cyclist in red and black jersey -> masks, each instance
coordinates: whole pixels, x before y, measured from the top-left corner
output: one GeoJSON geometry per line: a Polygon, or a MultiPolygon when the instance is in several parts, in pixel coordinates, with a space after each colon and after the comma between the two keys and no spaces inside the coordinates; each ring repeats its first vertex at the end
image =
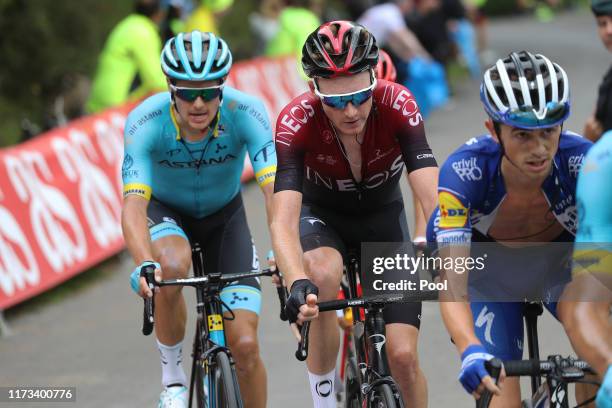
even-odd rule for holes
{"type": "MultiPolygon", "coordinates": [[[[302,51],[302,65],[307,76],[313,80],[313,91],[298,96],[283,109],[277,121],[276,144],[278,163],[275,188],[272,236],[277,262],[291,288],[286,310],[290,319],[299,323],[313,319],[310,335],[310,354],[307,362],[312,393],[315,407],[335,406],[333,387],[334,369],[339,341],[335,313],[319,313],[315,302],[335,299],[341,278],[343,263],[349,249],[359,250],[362,242],[405,242],[410,240],[399,184],[404,164],[413,190],[428,217],[436,206],[437,165],[425,136],[423,120],[412,94],[401,85],[375,78],[374,72],[378,59],[378,49],[374,38],[363,26],[345,21],[333,21],[322,25],[308,37],[302,51]]],[[[421,305],[415,303],[386,307],[384,314],[387,335],[386,340],[392,374],[400,386],[404,399],[409,406],[424,407],[427,401],[427,385],[419,367],[416,351],[421,305]]]]}

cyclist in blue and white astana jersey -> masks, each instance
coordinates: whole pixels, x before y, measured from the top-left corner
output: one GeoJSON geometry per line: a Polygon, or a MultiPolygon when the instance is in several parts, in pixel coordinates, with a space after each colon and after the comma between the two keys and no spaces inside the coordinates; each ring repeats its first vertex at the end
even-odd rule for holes
{"type": "MultiPolygon", "coordinates": [[[[575,205],[576,180],[583,159],[590,147],[590,142],[571,132],[562,131],[562,124],[570,114],[569,86],[567,76],[561,67],[544,56],[521,51],[499,61],[485,72],[481,90],[481,98],[489,118],[485,123],[490,135],[471,139],[452,154],[441,168],[438,188],[439,206],[428,223],[428,241],[437,243],[442,258],[451,257],[470,256],[469,243],[474,242],[487,242],[484,270],[469,272],[469,296],[473,302],[467,303],[468,293],[454,299],[446,292],[440,306],[445,324],[462,358],[462,367],[459,379],[466,390],[476,396],[488,389],[499,396],[493,399],[491,407],[520,407],[519,381],[515,378],[503,380],[503,391],[494,384],[484,367],[484,361],[496,356],[504,360],[521,358],[523,334],[522,311],[525,298],[546,298],[548,307],[554,312],[555,302],[570,274],[558,247],[517,244],[523,242],[572,242],[576,231],[577,221],[575,205]]],[[[446,270],[444,277],[452,278],[453,270],[446,270]]],[[[474,245],[471,256],[479,249],[474,245]]],[[[453,280],[461,276],[458,271],[453,280]]]]}
{"type": "MultiPolygon", "coordinates": [[[[577,354],[594,368],[602,384],[597,394],[596,404],[598,408],[612,408],[612,325],[610,319],[610,313],[612,306],[612,184],[609,179],[612,174],[612,130],[605,133],[589,152],[585,159],[578,181],[577,196],[579,224],[574,252],[573,279],[564,294],[562,303],[567,302],[568,306],[563,308],[565,312],[562,318],[566,331],[577,354]]],[[[612,11],[612,0],[609,5],[612,11]]]]}
{"type": "MultiPolygon", "coordinates": [[[[269,221],[276,166],[276,158],[269,120],[261,100],[224,85],[232,62],[231,52],[225,42],[212,33],[193,32],[179,34],[166,43],[161,55],[161,64],[171,91],[154,95],[144,101],[129,114],[125,129],[125,149],[123,165],[124,199],[122,222],[126,244],[137,266],[131,277],[132,288],[143,297],[152,295],[140,273],[144,266],[156,265],[156,278],[171,279],[187,276],[191,265],[191,245],[197,242],[202,247],[205,272],[242,272],[260,268],[247,222],[240,192],[240,180],[247,150],[258,182],[263,192],[269,221]]],[[[266,373],[259,354],[257,330],[261,299],[259,279],[245,279],[223,289],[221,297],[225,304],[231,305],[235,319],[225,322],[225,333],[235,361],[243,399],[248,406],[266,407],[266,373]]],[[[186,312],[185,302],[180,287],[163,287],[156,296],[156,335],[162,363],[162,383],[164,388],[159,401],[159,407],[186,406],[188,385],[181,361],[182,344],[185,332],[186,312]]]]}

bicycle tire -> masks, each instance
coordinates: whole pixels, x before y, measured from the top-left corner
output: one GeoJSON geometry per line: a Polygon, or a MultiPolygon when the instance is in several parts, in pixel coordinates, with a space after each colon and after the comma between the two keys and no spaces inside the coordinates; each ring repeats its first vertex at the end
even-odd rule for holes
{"type": "Polygon", "coordinates": [[[346,359],[345,366],[344,393],[344,399],[343,408],[361,408],[359,375],[357,363],[355,357],[350,356],[346,359]]]}
{"type": "Polygon", "coordinates": [[[195,378],[196,398],[196,408],[207,408],[208,404],[207,397],[204,388],[204,381],[207,381],[205,370],[202,364],[199,361],[196,365],[195,370],[196,370],[194,374],[195,378]]]}
{"type": "Polygon", "coordinates": [[[216,403],[215,408],[242,408],[242,400],[240,394],[238,383],[235,372],[232,367],[228,354],[223,351],[219,351],[215,356],[215,366],[211,373],[216,391],[215,395],[216,403]]]}
{"type": "Polygon", "coordinates": [[[389,384],[382,384],[373,389],[369,397],[367,406],[370,408],[399,408],[393,392],[389,384]]]}

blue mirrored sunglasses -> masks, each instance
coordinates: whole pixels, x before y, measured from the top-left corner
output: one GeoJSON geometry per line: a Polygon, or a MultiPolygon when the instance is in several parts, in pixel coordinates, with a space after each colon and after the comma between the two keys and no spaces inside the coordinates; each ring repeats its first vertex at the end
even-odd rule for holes
{"type": "Polygon", "coordinates": [[[223,85],[215,86],[216,87],[199,88],[177,87],[173,85],[170,85],[170,88],[175,95],[181,99],[190,102],[194,102],[200,96],[204,101],[208,102],[220,96],[222,92],[223,85]]]}
{"type": "Polygon", "coordinates": [[[333,108],[340,109],[344,109],[347,105],[349,103],[356,107],[361,105],[367,101],[372,96],[376,83],[376,79],[374,79],[371,85],[361,90],[352,93],[342,94],[324,94],[319,91],[315,80],[314,93],[321,99],[323,103],[333,108]]]}
{"type": "Polygon", "coordinates": [[[542,117],[538,117],[531,107],[529,107],[517,110],[504,112],[501,116],[502,122],[516,127],[532,129],[545,128],[559,125],[569,117],[570,107],[568,102],[563,103],[549,102],[546,106],[546,112],[542,117]]]}

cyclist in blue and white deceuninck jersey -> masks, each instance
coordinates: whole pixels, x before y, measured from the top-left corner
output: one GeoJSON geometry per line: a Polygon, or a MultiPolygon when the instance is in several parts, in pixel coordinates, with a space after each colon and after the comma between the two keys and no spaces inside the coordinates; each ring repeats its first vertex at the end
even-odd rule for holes
{"type": "MultiPolygon", "coordinates": [[[[211,33],[194,32],[179,34],[166,42],[161,55],[161,64],[171,91],[152,95],[130,113],[125,128],[125,150],[123,163],[124,199],[122,223],[126,244],[137,266],[131,278],[132,288],[143,297],[152,295],[139,273],[142,268],[152,264],[156,266],[156,278],[169,279],[187,277],[191,264],[191,243],[198,242],[203,250],[204,272],[243,272],[258,268],[258,260],[247,223],[240,191],[240,180],[247,151],[265,198],[268,220],[276,168],[276,158],[269,119],[261,101],[224,84],[232,63],[231,53],[225,41],[211,33]]],[[[257,330],[261,298],[259,280],[253,278],[234,283],[221,291],[221,298],[227,305],[231,304],[235,319],[225,322],[225,333],[235,361],[242,395],[247,407],[264,407],[266,403],[266,373],[259,354],[257,330]]],[[[181,362],[181,351],[185,332],[186,308],[180,287],[163,287],[156,296],[156,336],[161,357],[163,390],[158,406],[186,406],[188,384],[181,362]]]]}
{"type": "MultiPolygon", "coordinates": [[[[444,277],[455,283],[459,279],[469,283],[470,290],[439,304],[445,324],[461,356],[462,364],[459,380],[467,391],[477,397],[485,388],[499,395],[492,400],[491,407],[520,407],[520,392],[518,378],[505,379],[502,392],[494,383],[484,368],[484,362],[494,356],[507,360],[521,359],[523,350],[522,299],[540,299],[555,316],[557,301],[571,275],[567,260],[571,253],[570,245],[543,244],[553,242],[573,242],[576,231],[577,221],[575,200],[576,180],[583,159],[591,145],[589,141],[561,128],[570,113],[569,83],[567,75],[561,67],[544,56],[523,51],[501,59],[485,72],[481,90],[481,98],[489,118],[485,123],[490,134],[471,139],[450,155],[440,170],[438,193],[439,206],[428,224],[428,241],[437,242],[441,257],[469,257],[471,242],[486,243],[487,257],[482,271],[471,270],[468,277],[452,269],[445,271],[444,277]]],[[[472,257],[482,246],[472,245],[472,257]]]]}

